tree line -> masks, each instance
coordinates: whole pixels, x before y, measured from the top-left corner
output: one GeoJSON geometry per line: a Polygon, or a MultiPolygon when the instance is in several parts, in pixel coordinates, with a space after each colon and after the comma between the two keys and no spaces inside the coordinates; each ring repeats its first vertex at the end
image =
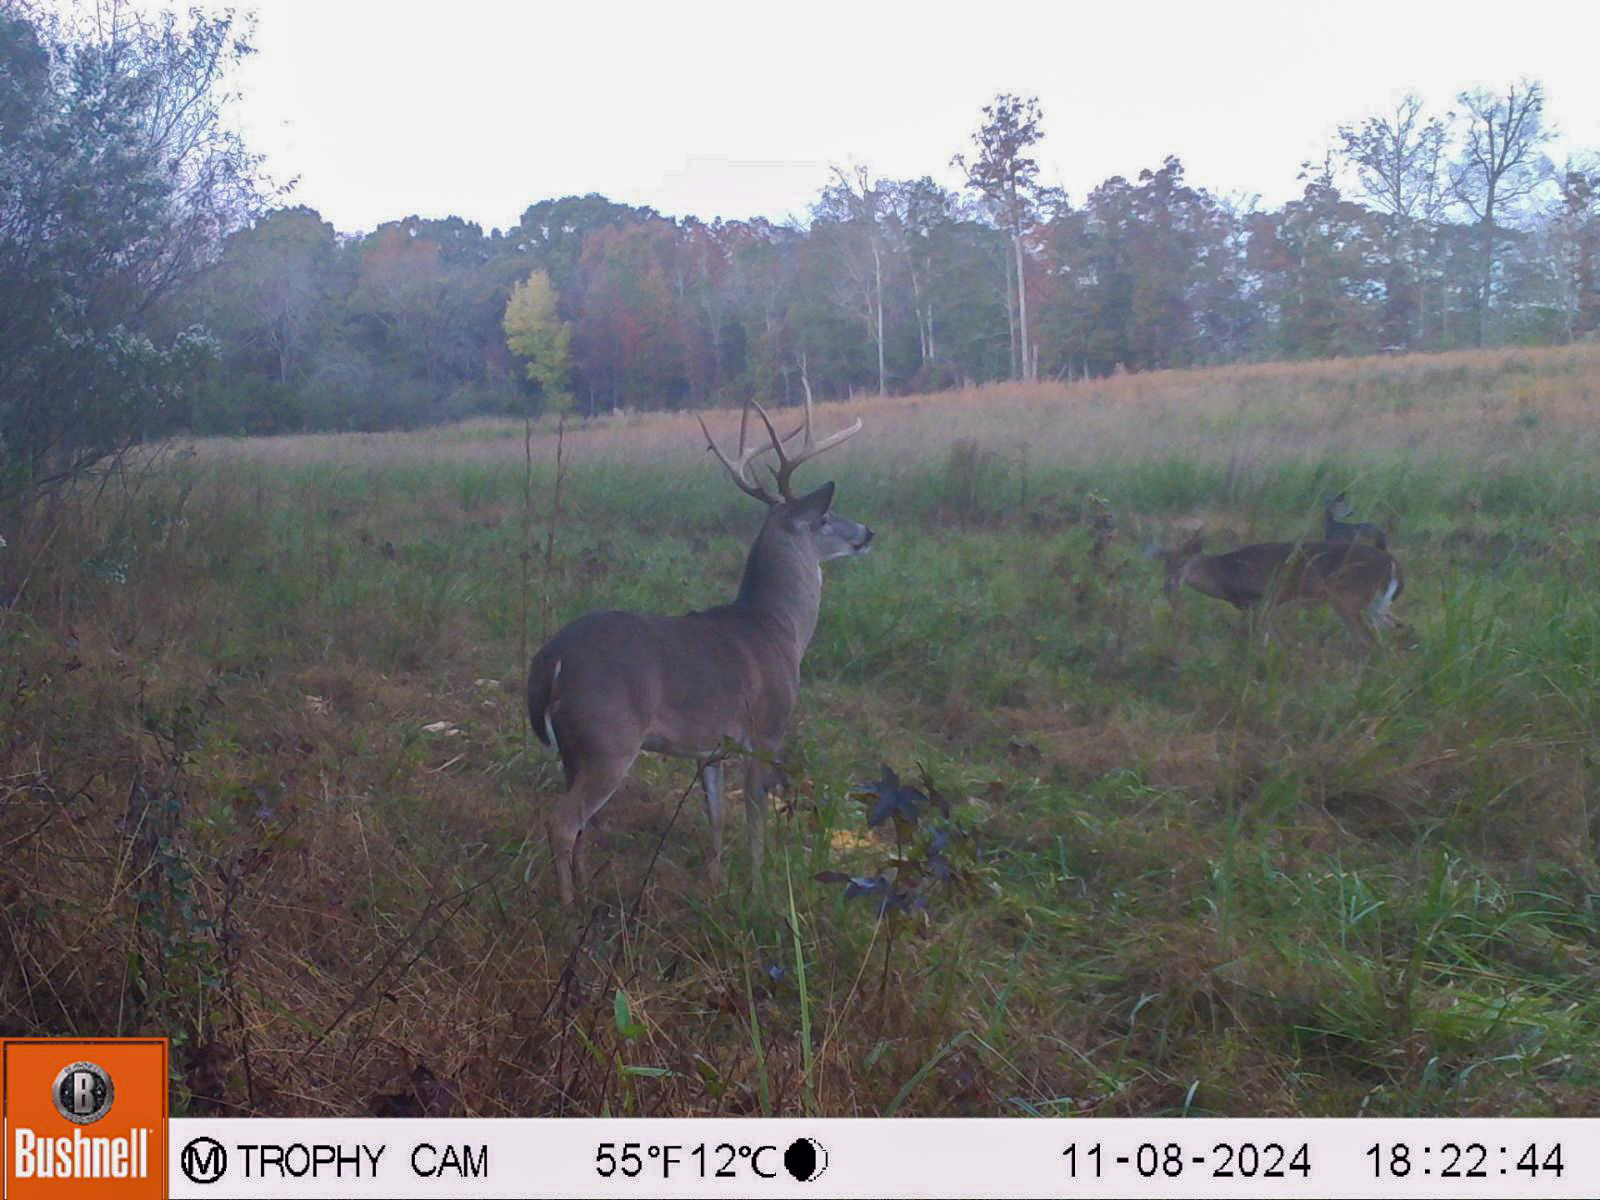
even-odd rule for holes
{"type": "Polygon", "coordinates": [[[195,312],[226,349],[190,419],[201,429],[371,428],[554,405],[592,412],[793,399],[803,372],[820,393],[925,391],[1002,379],[1063,378],[1231,361],[1573,340],[1600,326],[1600,160],[1579,155],[1558,170],[1545,155],[1551,136],[1541,84],[1521,80],[1498,91],[1463,91],[1451,113],[1430,113],[1414,94],[1340,131],[1323,162],[1303,167],[1301,194],[1276,209],[1195,186],[1172,156],[1131,178],[1111,177],[1076,202],[1041,179],[1034,153],[1045,129],[1037,99],[1003,94],[985,109],[965,151],[953,157],[966,185],[953,191],[930,178],[880,179],[866,166],[835,169],[803,222],[675,218],[592,195],[538,201],[509,229],[488,231],[460,218],[409,217],[346,237],[308,208],[279,208],[228,238],[216,267],[191,297],[195,312]]]}
{"type": "Polygon", "coordinates": [[[1234,361],[1575,340],[1600,327],[1600,156],[1577,153],[1555,166],[1544,88],[1534,79],[1460,93],[1450,111],[1432,112],[1412,94],[1339,129],[1321,162],[1301,165],[1299,195],[1277,207],[1195,185],[1175,157],[1072,198],[1043,178],[1036,156],[1046,119],[1036,98],[1001,93],[951,139],[957,188],[928,177],[887,180],[863,164],[835,168],[802,221],[676,219],[594,194],[539,200],[511,228],[488,230],[459,217],[405,217],[364,233],[341,233],[309,207],[285,206],[230,123],[229,67],[251,49],[235,17],[98,7],[92,20],[20,0],[0,0],[0,499],[72,473],[128,441],[181,429],[212,433],[394,428],[488,413],[668,408],[797,398],[805,380],[820,395],[927,391],[997,380],[1066,378],[1234,361]]]}

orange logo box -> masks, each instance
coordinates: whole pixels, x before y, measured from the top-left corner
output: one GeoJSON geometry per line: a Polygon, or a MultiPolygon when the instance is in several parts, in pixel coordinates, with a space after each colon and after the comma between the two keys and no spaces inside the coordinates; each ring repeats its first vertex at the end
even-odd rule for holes
{"type": "Polygon", "coordinates": [[[109,1039],[0,1039],[0,1109],[4,1118],[4,1145],[0,1152],[4,1200],[163,1200],[167,1196],[168,1046],[167,1039],[117,1038],[109,1039]]]}

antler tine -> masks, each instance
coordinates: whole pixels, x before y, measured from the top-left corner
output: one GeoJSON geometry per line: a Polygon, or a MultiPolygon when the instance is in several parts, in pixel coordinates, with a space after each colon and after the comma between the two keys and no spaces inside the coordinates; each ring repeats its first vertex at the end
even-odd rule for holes
{"type": "MultiPolygon", "coordinates": [[[[804,432],[804,426],[802,425],[797,427],[788,434],[782,436],[781,443],[786,446],[792,442],[804,432]]],[[[770,444],[762,447],[758,453],[763,454],[771,452],[773,447],[770,444]]]]}
{"type": "Polygon", "coordinates": [[[790,489],[790,479],[795,468],[859,432],[863,426],[859,417],[852,425],[825,438],[820,442],[814,441],[813,424],[813,398],[803,363],[801,375],[805,400],[805,416],[801,430],[805,433],[801,449],[792,457],[785,454],[774,433],[774,446],[781,463],[774,476],[780,493],[786,501],[794,499],[790,489]]]}
{"type": "MultiPolygon", "coordinates": [[[[779,442],[774,435],[768,443],[752,450],[746,455],[745,448],[748,422],[751,404],[755,403],[759,409],[759,402],[749,401],[741,410],[740,438],[738,455],[742,461],[749,463],[765,454],[771,453],[779,442]]],[[[798,427],[780,440],[783,445],[790,442],[801,433],[803,427],[798,427]]],[[[769,435],[772,430],[771,422],[767,420],[769,435]]],[[[763,411],[762,416],[766,421],[766,415],[763,411]]]]}
{"type": "Polygon", "coordinates": [[[797,459],[797,463],[813,457],[834,446],[839,444],[860,431],[863,427],[863,421],[858,417],[850,426],[826,437],[820,442],[814,444],[797,459]]]}
{"type": "Polygon", "coordinates": [[[804,391],[804,420],[803,427],[805,435],[803,449],[810,449],[813,441],[813,397],[809,382],[809,378],[802,361],[801,377],[804,391]]]}
{"type": "Polygon", "coordinates": [[[769,447],[760,447],[749,451],[745,450],[745,431],[748,415],[747,411],[742,417],[740,443],[736,461],[730,461],[714,441],[702,417],[698,419],[709,448],[727,471],[741,491],[769,506],[778,504],[780,500],[759,483],[751,479],[747,472],[750,463],[761,454],[766,452],[769,447]]]}
{"type": "Polygon", "coordinates": [[[791,475],[798,466],[860,431],[863,422],[858,418],[851,426],[816,442],[814,438],[812,420],[812,399],[808,381],[805,381],[805,421],[787,436],[780,436],[772,420],[762,405],[753,399],[747,401],[741,415],[739,446],[734,459],[730,459],[717,445],[703,419],[698,418],[708,446],[741,490],[769,506],[795,499],[790,488],[791,475]],[[772,473],[779,492],[775,495],[753,477],[749,469],[754,461],[768,453],[776,455],[779,463],[772,473]],[[768,436],[767,444],[747,449],[748,418],[753,408],[768,436]],[[803,435],[801,448],[791,455],[784,447],[803,435]]]}
{"type": "Polygon", "coordinates": [[[783,449],[784,443],[793,439],[793,433],[787,438],[781,438],[763,406],[752,398],[747,403],[747,409],[753,407],[766,429],[769,439],[769,444],[751,452],[752,458],[771,452],[777,454],[781,462],[787,462],[783,449]]]}

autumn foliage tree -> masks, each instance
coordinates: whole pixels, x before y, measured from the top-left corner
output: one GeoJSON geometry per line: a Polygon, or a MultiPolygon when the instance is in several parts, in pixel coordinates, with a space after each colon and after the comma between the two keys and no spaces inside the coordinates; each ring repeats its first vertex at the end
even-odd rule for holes
{"type": "Polygon", "coordinates": [[[1551,215],[1551,245],[1563,307],[1563,331],[1566,337],[1591,337],[1600,331],[1600,160],[1570,162],[1561,177],[1560,195],[1551,215]]]}
{"type": "Polygon", "coordinates": [[[526,377],[538,383],[545,406],[556,411],[565,411],[572,401],[569,386],[571,325],[558,317],[556,293],[547,271],[537,270],[513,288],[504,313],[503,324],[510,350],[526,362],[526,377]]]}
{"type": "Polygon", "coordinates": [[[677,256],[677,233],[670,222],[657,218],[621,227],[596,229],[585,241],[579,269],[579,320],[575,340],[577,357],[588,385],[590,410],[619,407],[635,396],[650,396],[662,407],[678,407],[697,394],[691,367],[696,351],[697,327],[677,303],[683,278],[677,256]]]}

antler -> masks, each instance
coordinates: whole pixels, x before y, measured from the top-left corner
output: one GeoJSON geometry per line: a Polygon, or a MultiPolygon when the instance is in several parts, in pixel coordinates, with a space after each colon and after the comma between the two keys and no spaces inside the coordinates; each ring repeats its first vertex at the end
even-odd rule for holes
{"type": "MultiPolygon", "coordinates": [[[[813,398],[804,364],[802,359],[801,376],[805,398],[804,422],[800,430],[804,435],[800,451],[792,457],[786,455],[775,434],[773,448],[781,462],[774,475],[780,492],[785,499],[793,500],[788,484],[794,469],[804,462],[841,443],[861,430],[863,421],[859,418],[850,426],[815,443],[813,435],[813,398]]],[[[770,432],[771,426],[763,411],[762,417],[770,432]]]]}
{"type": "MultiPolygon", "coordinates": [[[[773,449],[773,445],[758,446],[747,451],[746,446],[749,409],[748,403],[741,415],[739,441],[735,461],[731,461],[719,448],[710,434],[703,418],[698,418],[709,448],[729,473],[736,485],[748,495],[770,506],[781,502],[781,498],[773,494],[747,474],[748,467],[757,457],[773,449]]],[[[761,412],[762,419],[767,426],[774,445],[778,442],[765,413],[761,412]]]]}
{"type": "Polygon", "coordinates": [[[799,465],[844,441],[862,429],[862,422],[859,418],[850,426],[817,442],[813,439],[812,420],[812,393],[802,365],[802,381],[805,393],[805,415],[803,424],[786,437],[781,437],[764,408],[756,401],[750,399],[741,415],[739,443],[734,460],[730,460],[714,442],[702,417],[700,423],[710,448],[742,491],[770,506],[795,499],[790,487],[791,475],[799,465]],[[750,476],[749,467],[757,458],[768,453],[776,454],[779,464],[772,474],[778,491],[776,495],[750,476]],[[749,412],[753,407],[768,434],[768,444],[746,449],[749,412]],[[792,456],[785,452],[785,445],[804,434],[801,448],[792,456]]]}

